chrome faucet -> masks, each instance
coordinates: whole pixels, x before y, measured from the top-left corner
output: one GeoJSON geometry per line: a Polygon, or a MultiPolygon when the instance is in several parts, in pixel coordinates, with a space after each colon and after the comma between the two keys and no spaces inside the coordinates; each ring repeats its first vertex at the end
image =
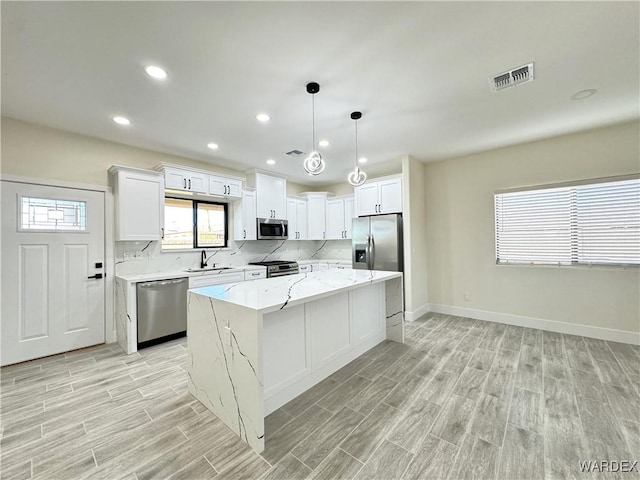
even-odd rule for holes
{"type": "Polygon", "coordinates": [[[201,262],[200,266],[203,270],[207,265],[207,262],[206,253],[204,249],[203,249],[201,253],[201,262]]]}

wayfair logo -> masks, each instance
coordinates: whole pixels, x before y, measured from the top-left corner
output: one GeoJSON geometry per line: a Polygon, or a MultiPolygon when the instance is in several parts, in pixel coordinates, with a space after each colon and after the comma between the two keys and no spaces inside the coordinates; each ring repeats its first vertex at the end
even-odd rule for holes
{"type": "Polygon", "coordinates": [[[638,461],[600,461],[589,460],[585,461],[579,461],[581,472],[624,472],[626,473],[634,471],[638,472],[638,461]]]}

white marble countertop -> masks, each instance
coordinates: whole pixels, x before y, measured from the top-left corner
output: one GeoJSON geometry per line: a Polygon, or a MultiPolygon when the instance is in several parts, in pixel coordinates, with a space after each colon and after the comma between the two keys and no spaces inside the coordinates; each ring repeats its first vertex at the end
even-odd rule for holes
{"type": "Polygon", "coordinates": [[[214,275],[247,271],[254,271],[267,269],[266,267],[258,265],[247,265],[221,270],[209,270],[190,272],[183,270],[172,270],[148,273],[130,274],[123,274],[115,275],[119,278],[131,283],[160,280],[193,277],[197,276],[214,275]]]}
{"type": "Polygon", "coordinates": [[[322,271],[255,280],[250,282],[243,282],[191,289],[190,292],[251,309],[263,313],[280,310],[285,307],[305,303],[368,284],[383,282],[395,278],[402,277],[402,273],[396,272],[345,269],[322,271]]]}
{"type": "Polygon", "coordinates": [[[308,260],[298,260],[297,262],[299,265],[303,265],[319,263],[338,264],[351,265],[353,261],[349,260],[326,259],[310,259],[308,260]]]}

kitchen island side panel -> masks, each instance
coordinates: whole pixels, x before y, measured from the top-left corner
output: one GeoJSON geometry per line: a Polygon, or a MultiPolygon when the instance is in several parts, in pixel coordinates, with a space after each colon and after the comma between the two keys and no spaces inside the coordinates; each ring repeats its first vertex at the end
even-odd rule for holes
{"type": "Polygon", "coordinates": [[[253,310],[195,293],[188,292],[188,359],[189,391],[193,395],[257,452],[264,451],[264,410],[261,356],[262,314],[253,310]]]}
{"type": "Polygon", "coordinates": [[[400,343],[404,343],[404,309],[403,286],[403,277],[391,278],[385,282],[385,296],[386,306],[385,310],[386,324],[386,339],[400,343]]]}

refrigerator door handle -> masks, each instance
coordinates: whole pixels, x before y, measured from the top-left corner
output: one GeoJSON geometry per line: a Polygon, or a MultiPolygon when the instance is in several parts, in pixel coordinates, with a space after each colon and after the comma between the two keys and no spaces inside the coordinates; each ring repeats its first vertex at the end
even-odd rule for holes
{"type": "Polygon", "coordinates": [[[374,269],[375,247],[374,236],[372,235],[368,235],[367,241],[368,253],[367,258],[368,256],[368,262],[369,270],[373,270],[374,269]]]}

